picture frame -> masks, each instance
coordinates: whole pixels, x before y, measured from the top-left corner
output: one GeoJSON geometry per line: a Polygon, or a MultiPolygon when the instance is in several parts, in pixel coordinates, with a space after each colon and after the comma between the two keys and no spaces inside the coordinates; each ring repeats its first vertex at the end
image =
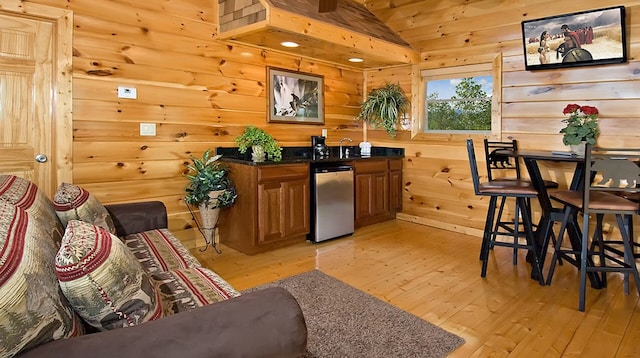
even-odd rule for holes
{"type": "Polygon", "coordinates": [[[324,124],[324,76],[312,74],[272,67],[267,67],[268,91],[267,111],[269,123],[289,123],[312,124],[324,124]]]}
{"type": "Polygon", "coordinates": [[[525,70],[533,70],[621,63],[627,62],[627,50],[624,6],[612,7],[522,21],[522,28],[525,70]]]}

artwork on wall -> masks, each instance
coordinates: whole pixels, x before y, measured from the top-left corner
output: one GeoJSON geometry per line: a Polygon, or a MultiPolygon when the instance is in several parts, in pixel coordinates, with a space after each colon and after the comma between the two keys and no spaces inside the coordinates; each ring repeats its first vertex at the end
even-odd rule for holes
{"type": "Polygon", "coordinates": [[[619,63],[627,62],[625,31],[625,12],[623,6],[613,7],[548,17],[539,19],[522,21],[522,30],[526,70],[531,70],[619,63]]]}
{"type": "Polygon", "coordinates": [[[324,124],[324,80],[323,76],[271,67],[267,67],[268,89],[268,122],[273,123],[294,123],[317,124],[324,124]]]}

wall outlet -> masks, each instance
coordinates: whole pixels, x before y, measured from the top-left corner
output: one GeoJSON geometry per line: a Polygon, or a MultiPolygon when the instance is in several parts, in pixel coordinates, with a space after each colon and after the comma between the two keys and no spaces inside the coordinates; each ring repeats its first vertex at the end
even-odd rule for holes
{"type": "Polygon", "coordinates": [[[136,99],[137,97],[137,91],[135,87],[132,87],[118,86],[118,98],[136,99]]]}
{"type": "Polygon", "coordinates": [[[140,123],[140,136],[156,136],[156,124],[154,123],[140,123]]]}

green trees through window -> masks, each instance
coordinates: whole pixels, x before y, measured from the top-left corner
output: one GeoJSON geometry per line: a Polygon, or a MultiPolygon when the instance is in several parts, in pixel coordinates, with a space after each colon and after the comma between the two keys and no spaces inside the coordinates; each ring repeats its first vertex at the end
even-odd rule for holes
{"type": "Polygon", "coordinates": [[[434,80],[426,82],[426,131],[491,131],[492,80],[492,76],[479,76],[454,79],[434,80]]]}

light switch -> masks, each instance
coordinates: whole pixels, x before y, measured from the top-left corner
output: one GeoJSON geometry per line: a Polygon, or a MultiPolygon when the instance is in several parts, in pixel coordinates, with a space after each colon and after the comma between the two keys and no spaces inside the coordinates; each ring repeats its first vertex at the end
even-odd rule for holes
{"type": "Polygon", "coordinates": [[[118,98],[136,99],[137,97],[137,91],[135,87],[132,87],[118,86],[118,98]]]}
{"type": "Polygon", "coordinates": [[[156,136],[156,124],[154,123],[140,123],[140,136],[156,136]]]}

